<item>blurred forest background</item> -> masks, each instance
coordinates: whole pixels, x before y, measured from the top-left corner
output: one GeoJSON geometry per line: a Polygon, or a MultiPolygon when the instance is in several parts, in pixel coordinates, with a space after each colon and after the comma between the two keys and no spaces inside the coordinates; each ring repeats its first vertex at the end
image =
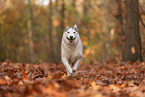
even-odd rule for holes
{"type": "MultiPolygon", "coordinates": [[[[130,23],[133,22],[140,24],[133,27],[135,28],[137,27],[138,34],[135,34],[137,37],[140,33],[141,39],[141,43],[139,42],[140,46],[136,47],[131,45],[130,48],[132,54],[136,54],[139,47],[139,56],[145,57],[145,24],[144,26],[145,20],[145,0],[85,0],[0,0],[0,60],[2,61],[6,59],[16,62],[60,62],[60,48],[61,38],[64,30],[66,26],[72,26],[77,23],[78,29],[83,43],[84,51],[83,50],[84,55],[83,62],[86,63],[90,63],[99,61],[102,62],[112,59],[113,60],[122,60],[123,55],[128,56],[122,53],[130,52],[128,51],[125,52],[126,40],[134,36],[132,36],[133,32],[127,29],[130,27],[126,25],[135,25],[130,23]],[[128,9],[132,9],[133,14],[130,13],[132,12],[128,9]],[[133,19],[129,22],[129,21],[131,16],[133,19]],[[138,18],[134,18],[135,15],[138,18]],[[128,3],[131,1],[133,3],[128,3]],[[132,34],[127,34],[128,32],[132,34]],[[135,9],[138,8],[139,10],[135,9]],[[126,36],[129,35],[130,37],[126,36]]],[[[128,40],[127,43],[132,44],[128,40]]],[[[134,41],[137,38],[133,38],[134,41]]]]}

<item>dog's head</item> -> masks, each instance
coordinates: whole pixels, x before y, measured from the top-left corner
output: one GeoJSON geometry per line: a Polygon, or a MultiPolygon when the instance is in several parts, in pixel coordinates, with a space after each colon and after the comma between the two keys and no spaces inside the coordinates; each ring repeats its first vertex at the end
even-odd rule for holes
{"type": "Polygon", "coordinates": [[[67,38],[67,39],[70,43],[74,43],[72,42],[75,41],[79,34],[78,32],[77,25],[75,23],[74,27],[69,27],[68,25],[64,31],[65,38],[67,38]]]}

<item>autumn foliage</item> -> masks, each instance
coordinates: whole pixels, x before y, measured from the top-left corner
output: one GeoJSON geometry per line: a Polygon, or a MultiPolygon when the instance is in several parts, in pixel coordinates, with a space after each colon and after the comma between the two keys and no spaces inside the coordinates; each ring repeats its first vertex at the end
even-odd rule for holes
{"type": "Polygon", "coordinates": [[[134,63],[128,62],[129,58],[140,55],[144,60],[145,56],[145,0],[0,0],[0,97],[71,97],[145,97],[145,63],[138,60],[133,60],[134,63]],[[65,70],[66,70],[60,59],[61,52],[60,51],[61,40],[63,32],[66,26],[73,26],[74,24],[78,24],[78,29],[83,45],[83,59],[80,67],[76,75],[68,77],[65,70]],[[121,61],[123,55],[127,58],[126,62],[121,61]],[[138,45],[136,39],[140,40],[138,45]],[[134,38],[139,35],[141,36],[138,38],[134,38]],[[46,3],[42,1],[51,1],[46,3]],[[130,56],[125,56],[129,53],[130,56]],[[124,51],[127,47],[128,50],[124,51]],[[137,3],[134,1],[140,1],[137,3]],[[139,22],[135,22],[136,19],[139,22]],[[137,27],[137,30],[133,29],[137,27]],[[126,41],[130,39],[133,40],[126,41]],[[128,24],[128,31],[127,29],[128,24]]]}
{"type": "Polygon", "coordinates": [[[5,61],[7,62],[4,62],[0,63],[0,96],[3,97],[26,97],[31,96],[48,97],[144,97],[145,95],[145,63],[129,63],[118,62],[112,61],[101,64],[97,62],[90,64],[84,64],[82,63],[80,68],[77,73],[77,75],[71,77],[67,77],[65,69],[63,65],[64,64],[45,64],[47,63],[37,64],[16,63],[5,61]]]}

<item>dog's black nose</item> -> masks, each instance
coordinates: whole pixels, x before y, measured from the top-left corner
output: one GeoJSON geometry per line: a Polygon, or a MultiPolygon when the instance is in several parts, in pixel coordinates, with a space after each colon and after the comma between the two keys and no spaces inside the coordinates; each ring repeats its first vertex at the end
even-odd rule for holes
{"type": "Polygon", "coordinates": [[[70,39],[73,39],[73,36],[70,36],[70,39]]]}

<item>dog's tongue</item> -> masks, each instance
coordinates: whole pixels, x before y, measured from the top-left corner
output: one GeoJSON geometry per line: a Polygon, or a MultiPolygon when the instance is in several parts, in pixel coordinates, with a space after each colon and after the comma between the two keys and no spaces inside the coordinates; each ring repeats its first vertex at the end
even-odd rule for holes
{"type": "Polygon", "coordinates": [[[68,40],[72,43],[74,41],[72,40],[68,40]]]}

